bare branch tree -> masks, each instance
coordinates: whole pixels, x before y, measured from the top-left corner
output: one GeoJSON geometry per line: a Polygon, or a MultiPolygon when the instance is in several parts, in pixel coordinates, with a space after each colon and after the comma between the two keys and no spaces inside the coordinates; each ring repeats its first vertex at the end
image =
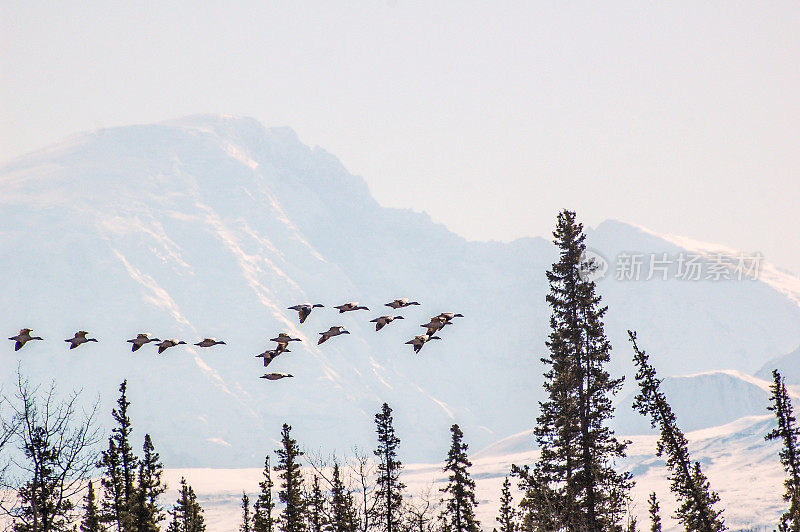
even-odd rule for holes
{"type": "Polygon", "coordinates": [[[86,486],[86,481],[96,462],[96,445],[99,441],[99,430],[95,425],[97,403],[88,411],[81,411],[78,404],[79,392],[73,392],[61,400],[57,395],[55,383],[43,392],[39,386],[32,387],[18,369],[17,387],[13,399],[4,401],[10,410],[11,420],[3,423],[3,432],[11,430],[9,442],[13,441],[19,451],[10,459],[8,473],[2,480],[2,488],[17,494],[13,500],[0,502],[0,512],[11,518],[15,532],[39,531],[47,532],[64,530],[73,519],[74,501],[86,486]]]}
{"type": "Polygon", "coordinates": [[[417,497],[408,498],[405,502],[406,525],[408,532],[434,532],[439,530],[437,517],[440,504],[440,500],[436,498],[432,495],[433,487],[433,482],[425,488],[421,490],[417,497]]]}
{"type": "Polygon", "coordinates": [[[358,516],[358,520],[361,532],[368,532],[378,526],[375,522],[376,515],[377,499],[375,496],[375,487],[374,480],[377,469],[375,464],[369,456],[361,452],[358,448],[353,448],[353,458],[349,460],[348,467],[350,474],[350,483],[356,488],[352,491],[357,494],[358,502],[357,506],[358,516]]]}

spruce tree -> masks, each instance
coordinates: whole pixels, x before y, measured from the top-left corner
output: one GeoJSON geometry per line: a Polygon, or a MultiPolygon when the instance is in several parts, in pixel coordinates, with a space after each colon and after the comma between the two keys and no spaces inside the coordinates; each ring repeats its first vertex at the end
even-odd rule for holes
{"type": "Polygon", "coordinates": [[[143,450],[143,458],[139,463],[138,482],[136,493],[136,502],[134,515],[135,527],[136,532],[158,532],[160,523],[164,518],[163,511],[159,503],[159,499],[166,489],[166,485],[162,482],[163,468],[159,455],[155,450],[150,435],[146,434],[144,439],[143,450]]]}
{"type": "Polygon", "coordinates": [[[670,472],[668,477],[671,483],[671,490],[681,503],[676,512],[676,517],[687,530],[707,532],[726,530],[721,510],[717,510],[713,507],[719,500],[719,496],[711,490],[707,479],[701,470],[699,462],[692,464],[688,450],[688,443],[682,431],[678,428],[675,416],[660,387],[661,380],[657,378],[655,369],[649,362],[649,358],[645,351],[638,348],[635,332],[628,331],[634,352],[634,362],[637,368],[636,378],[640,389],[634,401],[633,407],[641,414],[650,418],[651,426],[660,430],[660,436],[657,446],[658,457],[666,454],[666,465],[670,472]]]}
{"type": "Polygon", "coordinates": [[[325,506],[325,501],[319,483],[319,478],[316,474],[313,479],[311,492],[308,494],[306,506],[307,508],[308,532],[322,532],[327,529],[327,522],[325,506]]]}
{"type": "Polygon", "coordinates": [[[84,499],[84,513],[80,528],[80,532],[100,532],[104,530],[104,527],[102,526],[99,512],[96,502],[96,498],[93,483],[90,481],[88,485],[88,491],[84,499]]]}
{"type": "Polygon", "coordinates": [[[458,425],[454,424],[450,429],[452,438],[450,447],[443,471],[449,473],[447,486],[439,490],[443,493],[447,494],[444,502],[443,519],[446,530],[454,532],[479,532],[480,528],[479,523],[475,517],[475,508],[477,504],[474,490],[475,482],[470,478],[469,469],[472,465],[467,456],[468,445],[463,442],[463,433],[458,425]]]}
{"type": "Polygon", "coordinates": [[[284,424],[281,437],[282,447],[276,450],[279,460],[273,471],[278,472],[281,479],[281,489],[279,493],[279,500],[285,505],[280,518],[280,529],[284,532],[305,532],[305,502],[303,496],[303,480],[299,460],[304,453],[300,451],[296,441],[290,436],[291,426],[284,424]]]}
{"type": "Polygon", "coordinates": [[[499,514],[496,520],[499,524],[499,532],[516,532],[515,515],[515,510],[513,505],[513,501],[510,489],[510,482],[508,477],[506,476],[502,485],[499,514]]]}
{"type": "Polygon", "coordinates": [[[603,318],[607,310],[596,291],[591,275],[597,265],[585,259],[585,236],[582,225],[576,222],[574,213],[566,210],[559,213],[553,240],[559,251],[559,259],[546,274],[551,289],[546,299],[552,310],[548,342],[549,356],[541,359],[546,367],[544,388],[549,397],[541,405],[534,434],[542,453],[524,487],[535,519],[541,526],[558,529],[597,531],[620,529],[632,482],[629,474],[616,472],[613,467],[615,460],[625,457],[626,442],[617,440],[608,423],[613,415],[612,397],[621,389],[623,378],[612,378],[605,368],[609,362],[611,345],[604,332],[603,318]]]}
{"type": "Polygon", "coordinates": [[[383,532],[400,532],[402,516],[401,509],[403,499],[402,495],[405,485],[399,480],[402,464],[397,457],[397,451],[400,441],[396,435],[393,427],[392,410],[385,402],[380,412],[375,416],[378,438],[378,448],[373,452],[379,460],[377,471],[377,488],[376,492],[377,504],[378,525],[383,532]]]}
{"type": "Polygon", "coordinates": [[[243,491],[242,498],[242,522],[239,527],[239,532],[251,532],[252,528],[251,527],[250,504],[248,495],[243,491]]]}
{"type": "Polygon", "coordinates": [[[776,368],[773,372],[773,383],[770,388],[771,394],[770,400],[772,404],[766,408],[773,412],[777,419],[777,427],[769,432],[764,438],[768,440],[781,439],[783,444],[779,457],[788,476],[784,484],[786,489],[784,500],[789,503],[789,509],[781,516],[781,526],[783,530],[795,532],[800,531],[800,455],[798,455],[798,436],[800,432],[796,425],[796,420],[793,414],[793,406],[782,377],[776,368]]]}
{"type": "Polygon", "coordinates": [[[253,527],[253,532],[273,532],[274,528],[273,511],[275,506],[272,494],[274,484],[271,478],[271,470],[269,456],[268,454],[265,459],[265,465],[263,473],[264,479],[259,483],[260,491],[258,498],[254,504],[253,527]]]}
{"type": "Polygon", "coordinates": [[[330,528],[331,532],[355,532],[357,528],[356,519],[356,512],[352,495],[343,482],[339,465],[335,463],[333,469],[331,485],[331,517],[330,528]]]}
{"type": "Polygon", "coordinates": [[[109,439],[109,445],[108,450],[102,452],[98,466],[103,469],[104,475],[101,482],[105,492],[103,507],[104,521],[115,524],[118,532],[126,532],[135,530],[135,483],[138,466],[138,458],[134,455],[130,442],[132,430],[131,421],[128,415],[129,403],[126,396],[127,384],[126,380],[121,383],[119,390],[121,395],[117,402],[117,408],[112,411],[112,416],[116,424],[109,439]]]}
{"type": "Polygon", "coordinates": [[[202,508],[198,502],[196,495],[191,486],[187,484],[185,478],[181,478],[180,484],[179,495],[176,503],[170,513],[172,518],[167,532],[205,532],[206,528],[204,521],[202,508]]]}
{"type": "Polygon", "coordinates": [[[657,500],[655,491],[651,493],[648,499],[649,509],[649,513],[651,524],[651,532],[661,532],[662,530],[660,511],[660,506],[657,500]]]}

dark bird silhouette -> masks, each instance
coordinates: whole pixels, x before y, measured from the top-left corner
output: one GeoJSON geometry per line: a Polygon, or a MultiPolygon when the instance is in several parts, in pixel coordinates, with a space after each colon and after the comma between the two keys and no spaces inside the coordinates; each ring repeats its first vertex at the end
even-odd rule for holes
{"type": "Polygon", "coordinates": [[[288,309],[297,311],[299,315],[299,320],[301,324],[305,321],[310,314],[314,308],[324,308],[324,305],[320,304],[298,304],[288,308],[288,309]]]}
{"type": "Polygon", "coordinates": [[[342,326],[331,326],[329,330],[318,334],[322,335],[318,341],[318,345],[323,343],[332,337],[337,336],[343,334],[351,334],[342,326]]]}
{"type": "Polygon", "coordinates": [[[349,302],[342,305],[336,306],[334,308],[338,309],[340,313],[351,311],[362,310],[370,310],[365,306],[359,306],[358,302],[349,302]]]}
{"type": "Polygon", "coordinates": [[[370,320],[372,322],[376,324],[376,331],[380,331],[386,325],[397,319],[404,319],[404,316],[394,316],[386,315],[381,317],[370,320]]]}
{"type": "Polygon", "coordinates": [[[19,331],[18,335],[10,337],[9,340],[15,341],[15,351],[20,350],[28,341],[35,340],[43,340],[43,338],[36,336],[31,336],[32,329],[28,328],[24,328],[19,331]]]}
{"type": "Polygon", "coordinates": [[[179,345],[185,345],[186,343],[185,341],[174,339],[166,339],[157,344],[159,348],[158,351],[159,354],[163,353],[167,349],[179,345]]]}
{"type": "Polygon", "coordinates": [[[396,299],[389,303],[384,305],[392,308],[397,309],[402,308],[413,305],[420,305],[420,303],[413,301],[409,302],[408,298],[403,298],[399,299],[396,299]]]}
{"type": "Polygon", "coordinates": [[[151,338],[149,333],[138,333],[136,338],[127,340],[128,343],[132,343],[132,352],[134,352],[141,348],[144,345],[151,342],[160,342],[161,340],[157,338],[151,338]]]}
{"type": "Polygon", "coordinates": [[[98,340],[94,338],[87,338],[88,332],[86,331],[79,331],[75,333],[74,337],[70,339],[66,339],[65,342],[71,343],[69,349],[74,349],[85,343],[92,342],[98,342],[98,340]]]}

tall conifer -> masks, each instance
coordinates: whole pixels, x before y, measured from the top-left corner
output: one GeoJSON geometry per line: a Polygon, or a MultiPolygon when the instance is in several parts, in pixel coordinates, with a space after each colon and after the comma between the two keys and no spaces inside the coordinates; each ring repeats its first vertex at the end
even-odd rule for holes
{"type": "Polygon", "coordinates": [[[454,424],[450,429],[452,438],[450,447],[443,471],[449,473],[447,486],[440,490],[447,495],[444,502],[443,519],[447,531],[454,532],[480,532],[480,525],[475,516],[475,509],[477,502],[475,495],[475,482],[471,478],[469,472],[470,463],[467,453],[468,445],[463,442],[463,433],[458,425],[454,424]]]}
{"type": "Polygon", "coordinates": [[[376,509],[379,529],[384,532],[400,532],[402,517],[401,510],[405,485],[399,480],[402,464],[396,455],[400,440],[396,435],[393,427],[392,410],[387,403],[383,403],[381,411],[375,417],[376,428],[378,436],[378,446],[374,453],[379,461],[377,474],[376,509]]]}
{"type": "Polygon", "coordinates": [[[84,498],[84,512],[82,521],[80,527],[80,532],[102,532],[104,529],[101,522],[99,510],[96,503],[96,497],[93,484],[90,480],[88,487],[87,495],[84,498]]]}
{"type": "Polygon", "coordinates": [[[636,377],[640,390],[634,401],[634,408],[643,415],[650,418],[651,426],[660,430],[660,437],[657,447],[658,456],[667,455],[666,464],[670,472],[671,490],[681,503],[676,512],[676,517],[688,531],[716,532],[726,529],[721,511],[714,508],[720,497],[711,489],[707,479],[701,470],[699,462],[692,464],[688,450],[688,443],[682,431],[678,428],[675,416],[660,387],[661,380],[657,378],[655,369],[649,362],[649,358],[645,351],[638,348],[635,332],[628,331],[634,352],[634,361],[637,368],[636,377]]]}
{"type": "Polygon", "coordinates": [[[559,259],[546,274],[551,289],[546,299],[552,309],[549,338],[546,344],[551,354],[541,360],[547,367],[544,386],[549,398],[540,404],[540,413],[534,433],[542,453],[532,472],[521,485],[526,491],[527,506],[534,514],[531,519],[546,528],[593,531],[620,530],[632,482],[629,474],[616,472],[613,467],[616,460],[625,456],[626,442],[617,440],[608,423],[613,415],[612,399],[622,386],[623,378],[612,378],[607,371],[611,347],[604,331],[603,320],[607,307],[601,306],[601,298],[596,293],[592,275],[597,265],[585,259],[586,247],[582,225],[576,222],[574,213],[566,210],[559,213],[553,240],[559,251],[559,259]]]}
{"type": "Polygon", "coordinates": [[[345,485],[341,477],[341,471],[338,463],[334,463],[331,485],[331,519],[330,528],[331,532],[355,532],[357,529],[357,523],[356,512],[352,495],[345,485]]]}
{"type": "Polygon", "coordinates": [[[496,519],[499,525],[498,532],[516,532],[515,515],[515,510],[513,505],[513,501],[510,489],[510,482],[508,477],[505,477],[501,491],[500,506],[498,516],[496,519]]]}
{"type": "Polygon", "coordinates": [[[274,484],[271,478],[271,469],[269,455],[265,457],[265,465],[263,473],[264,479],[259,483],[260,491],[258,498],[254,504],[253,527],[253,532],[274,532],[274,526],[273,511],[275,506],[272,491],[274,484]]]}
{"type": "Polygon", "coordinates": [[[279,499],[285,506],[281,514],[280,529],[284,532],[305,532],[306,528],[305,517],[306,508],[303,496],[303,480],[299,460],[304,453],[300,451],[296,441],[291,438],[291,426],[284,424],[282,430],[281,439],[282,447],[276,450],[279,461],[273,470],[279,473],[281,480],[281,489],[279,493],[279,499]]]}
{"type": "Polygon", "coordinates": [[[248,495],[244,491],[242,494],[242,522],[239,527],[239,532],[251,532],[251,525],[250,504],[248,495]]]}
{"type": "Polygon", "coordinates": [[[105,492],[103,504],[104,521],[115,524],[119,532],[126,532],[135,530],[136,476],[138,468],[138,460],[134,453],[130,443],[132,430],[131,421],[127,411],[130,403],[127,399],[127,379],[119,386],[120,396],[117,402],[117,407],[112,412],[112,417],[116,423],[109,438],[109,445],[108,450],[102,452],[99,466],[105,471],[101,482],[105,492]]]}
{"type": "Polygon", "coordinates": [[[784,484],[786,489],[784,500],[789,503],[789,509],[781,516],[781,530],[800,532],[800,458],[798,444],[798,436],[800,432],[796,425],[796,420],[793,414],[793,406],[782,377],[776,368],[773,372],[773,383],[770,388],[772,404],[766,408],[774,413],[777,419],[777,427],[764,436],[766,440],[781,439],[783,444],[779,457],[787,474],[787,477],[784,484]]]}

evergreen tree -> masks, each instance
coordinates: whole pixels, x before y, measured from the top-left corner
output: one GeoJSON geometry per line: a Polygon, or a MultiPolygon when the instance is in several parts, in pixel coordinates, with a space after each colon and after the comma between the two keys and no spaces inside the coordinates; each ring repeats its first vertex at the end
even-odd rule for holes
{"type": "Polygon", "coordinates": [[[272,491],[274,484],[271,478],[271,470],[269,456],[267,455],[265,459],[264,475],[264,479],[259,483],[260,493],[254,505],[253,528],[253,532],[274,532],[274,522],[273,517],[274,501],[272,495],[272,491]]]}
{"type": "Polygon", "coordinates": [[[667,455],[666,464],[670,472],[671,490],[681,503],[676,512],[676,517],[688,531],[716,532],[726,529],[721,511],[714,508],[720,497],[711,489],[707,479],[701,470],[699,462],[691,463],[686,438],[677,425],[675,416],[660,387],[661,380],[657,378],[655,368],[650,364],[648,355],[637,347],[635,332],[628,331],[634,352],[634,361],[637,368],[636,379],[640,388],[633,405],[636,410],[645,416],[649,416],[652,428],[660,428],[660,437],[657,447],[658,456],[667,455]]]}
{"type": "Polygon", "coordinates": [[[402,464],[397,457],[397,451],[400,441],[396,435],[393,426],[392,411],[388,404],[384,403],[381,411],[375,416],[378,438],[378,448],[373,452],[379,459],[377,475],[377,512],[380,530],[384,532],[400,532],[401,520],[402,492],[406,486],[398,479],[402,468],[402,464]]]}
{"type": "Polygon", "coordinates": [[[778,456],[788,475],[784,484],[786,489],[784,500],[790,503],[789,509],[781,516],[781,524],[782,530],[796,532],[800,531],[800,455],[798,455],[798,436],[800,432],[796,425],[796,420],[793,414],[793,406],[782,377],[776,368],[773,372],[773,383],[770,388],[772,405],[766,408],[774,413],[777,419],[777,427],[764,436],[766,440],[781,439],[784,444],[778,456]]]}
{"type": "Polygon", "coordinates": [[[448,485],[440,490],[447,495],[444,503],[443,518],[446,530],[454,532],[480,532],[479,522],[475,519],[475,509],[477,503],[474,491],[476,483],[470,478],[469,469],[472,465],[467,456],[468,445],[463,442],[463,433],[458,425],[454,424],[450,429],[452,437],[451,445],[443,471],[449,473],[448,485]]]}
{"type": "Polygon", "coordinates": [[[198,502],[196,495],[191,486],[187,484],[185,478],[181,478],[180,485],[179,496],[176,503],[170,513],[172,518],[167,532],[205,532],[206,528],[204,521],[202,508],[198,502]]]}
{"type": "Polygon", "coordinates": [[[327,529],[327,522],[325,508],[325,501],[319,483],[319,477],[315,475],[312,484],[312,489],[307,498],[307,508],[308,532],[322,532],[327,529]]]}
{"type": "Polygon", "coordinates": [[[559,259],[546,274],[551,289],[546,299],[552,310],[550,325],[551,330],[547,344],[550,356],[541,360],[547,367],[544,386],[549,398],[540,404],[541,410],[534,433],[541,453],[527,484],[526,496],[539,524],[549,528],[594,531],[620,529],[632,481],[629,474],[616,472],[613,468],[614,461],[625,456],[626,442],[618,441],[608,424],[613,415],[612,399],[622,386],[623,378],[612,379],[604,367],[609,363],[611,346],[604,332],[603,319],[608,307],[603,307],[591,276],[597,265],[585,259],[585,238],[582,225],[576,222],[574,213],[566,210],[559,213],[553,241],[560,251],[559,259]]]}
{"type": "Polygon", "coordinates": [[[330,528],[331,532],[355,532],[357,529],[356,512],[352,495],[343,482],[339,465],[335,463],[333,469],[331,485],[331,519],[330,528]]]}
{"type": "Polygon", "coordinates": [[[508,476],[504,480],[501,491],[499,514],[496,520],[499,524],[499,532],[516,532],[515,515],[515,510],[513,506],[513,502],[510,489],[510,482],[508,476]]]}
{"type": "Polygon", "coordinates": [[[96,498],[94,490],[93,483],[90,481],[88,485],[88,491],[84,499],[84,515],[80,527],[80,532],[102,532],[104,529],[101,523],[99,511],[96,502],[96,498]]]}
{"type": "Polygon", "coordinates": [[[251,522],[249,496],[243,491],[242,498],[242,523],[240,524],[239,531],[242,532],[251,532],[251,522]]]}
{"type": "Polygon", "coordinates": [[[652,492],[649,497],[648,501],[649,505],[649,514],[651,522],[651,532],[661,532],[662,529],[660,513],[660,506],[657,500],[655,492],[652,492]]]}
{"type": "Polygon", "coordinates": [[[127,384],[126,380],[121,383],[119,390],[121,395],[117,402],[117,408],[112,411],[112,416],[116,424],[109,439],[109,447],[107,451],[103,451],[98,466],[104,470],[104,475],[101,482],[105,492],[103,507],[104,521],[115,524],[119,532],[135,531],[135,483],[138,466],[138,458],[134,455],[130,442],[132,430],[131,421],[128,415],[129,403],[126,396],[127,384]]]}
{"type": "Polygon", "coordinates": [[[162,482],[163,468],[159,455],[155,450],[150,435],[146,434],[144,439],[143,450],[143,457],[139,464],[138,483],[136,491],[136,502],[134,515],[135,527],[136,532],[158,532],[160,523],[164,518],[163,511],[159,503],[159,499],[166,489],[166,485],[162,482]]]}
{"type": "Polygon", "coordinates": [[[280,473],[281,483],[281,489],[279,493],[279,499],[285,506],[281,515],[280,524],[282,532],[305,532],[305,514],[306,510],[303,495],[303,482],[299,459],[304,453],[300,451],[296,441],[290,436],[291,426],[284,424],[282,431],[282,447],[275,451],[279,459],[274,471],[280,473]]]}

